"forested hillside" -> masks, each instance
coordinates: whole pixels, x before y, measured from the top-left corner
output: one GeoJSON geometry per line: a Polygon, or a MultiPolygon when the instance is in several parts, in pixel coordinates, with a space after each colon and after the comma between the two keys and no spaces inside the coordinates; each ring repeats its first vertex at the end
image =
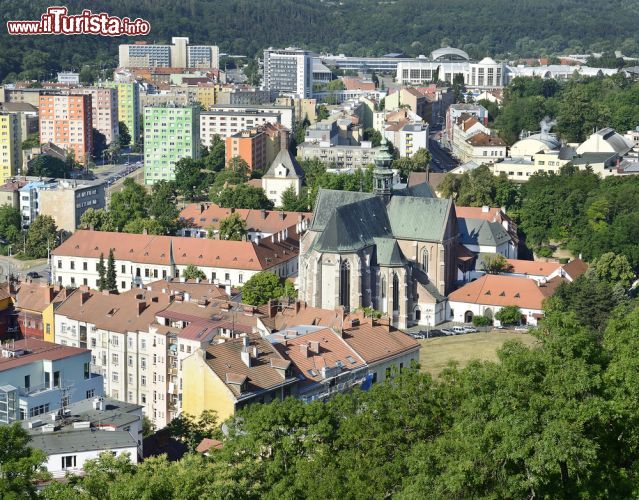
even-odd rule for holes
{"type": "MultiPolygon", "coordinates": [[[[163,0],[97,0],[89,2],[70,0],[66,2],[71,14],[89,6],[95,12],[105,11],[112,15],[146,18],[153,27],[148,41],[167,42],[173,36],[189,36],[194,43],[216,43],[225,52],[253,56],[268,46],[299,45],[313,50],[356,55],[379,55],[393,51],[403,51],[411,55],[426,54],[442,45],[448,44],[462,48],[476,58],[488,54],[499,57],[531,56],[569,51],[622,49],[627,55],[639,53],[639,45],[635,36],[639,15],[634,1],[612,0],[604,5],[594,0],[486,0],[480,3],[463,0],[397,0],[389,3],[372,0],[345,0],[338,2],[302,0],[189,0],[182,2],[163,0]]],[[[132,39],[82,36],[9,36],[4,28],[0,40],[0,80],[17,76],[35,78],[49,75],[60,69],[80,68],[83,64],[114,65],[117,61],[117,45],[132,39]]],[[[24,2],[0,0],[4,20],[37,19],[51,3],[43,0],[24,2]]]]}

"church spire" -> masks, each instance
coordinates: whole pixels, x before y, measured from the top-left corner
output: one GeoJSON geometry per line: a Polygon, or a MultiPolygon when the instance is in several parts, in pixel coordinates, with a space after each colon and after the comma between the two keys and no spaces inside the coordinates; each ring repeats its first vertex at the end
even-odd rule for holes
{"type": "Polygon", "coordinates": [[[373,190],[374,194],[383,198],[385,202],[389,201],[392,194],[392,187],[393,173],[390,167],[393,159],[389,151],[388,145],[385,137],[383,137],[381,143],[380,148],[374,157],[374,161],[375,167],[373,173],[373,190]]]}

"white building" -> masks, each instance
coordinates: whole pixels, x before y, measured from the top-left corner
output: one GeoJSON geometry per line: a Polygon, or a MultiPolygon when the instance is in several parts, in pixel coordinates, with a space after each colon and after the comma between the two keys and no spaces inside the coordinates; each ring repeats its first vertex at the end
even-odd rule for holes
{"type": "Polygon", "coordinates": [[[196,265],[211,282],[228,287],[240,286],[258,272],[268,271],[282,278],[297,274],[299,238],[297,231],[285,229],[258,242],[219,240],[79,230],[52,252],[52,270],[54,282],[70,287],[86,286],[97,287],[99,276],[97,268],[102,255],[106,263],[111,248],[114,252],[118,291],[121,292],[162,279],[180,277],[188,265],[196,265]]]}
{"type": "Polygon", "coordinates": [[[54,415],[49,419],[38,417],[27,420],[23,425],[30,435],[30,446],[42,450],[46,456],[44,465],[53,478],[63,478],[68,474],[82,474],[86,461],[97,459],[101,453],[107,452],[117,456],[127,454],[132,464],[137,464],[143,453],[142,413],[141,406],[126,403],[109,398],[98,397],[69,405],[65,409],[64,415],[54,415]]]}
{"type": "Polygon", "coordinates": [[[241,113],[272,113],[279,114],[280,116],[279,122],[291,131],[294,127],[294,105],[268,104],[225,104],[217,103],[210,109],[213,111],[217,111],[241,113]]]}
{"type": "Polygon", "coordinates": [[[203,146],[211,146],[216,136],[222,139],[225,139],[245,130],[250,130],[264,125],[268,123],[275,124],[280,123],[281,114],[272,112],[262,112],[248,111],[244,112],[224,111],[208,111],[200,113],[200,138],[203,146]]]}
{"type": "Polygon", "coordinates": [[[399,132],[399,153],[401,157],[406,157],[410,158],[414,153],[421,149],[428,151],[429,127],[427,123],[410,123],[403,126],[399,132]]]}
{"type": "Polygon", "coordinates": [[[288,149],[281,149],[266,173],[262,177],[262,188],[271,202],[273,202],[275,207],[280,207],[282,204],[282,196],[285,191],[292,187],[296,195],[300,195],[304,176],[304,172],[297,161],[293,156],[288,149]]]}
{"type": "Polygon", "coordinates": [[[92,372],[90,351],[84,348],[59,345],[36,339],[27,339],[2,346],[0,361],[0,425],[39,416],[50,419],[49,414],[57,412],[61,407],[103,394],[103,380],[101,375],[92,372]]]}
{"type": "Polygon", "coordinates": [[[263,88],[266,90],[273,90],[278,91],[283,94],[304,98],[310,98],[312,93],[313,70],[312,65],[312,57],[311,52],[297,48],[275,49],[271,47],[264,50],[263,65],[263,88]]]}
{"type": "Polygon", "coordinates": [[[79,73],[71,72],[58,72],[57,77],[58,83],[72,85],[79,85],[80,81],[79,80],[79,73]]]}
{"type": "Polygon", "coordinates": [[[141,43],[119,45],[119,68],[154,67],[189,68],[217,69],[219,65],[219,50],[217,46],[189,45],[189,37],[172,37],[172,45],[160,45],[141,43]]]}
{"type": "Polygon", "coordinates": [[[302,160],[311,159],[318,159],[323,162],[335,165],[338,168],[362,168],[373,163],[374,157],[380,147],[373,147],[371,141],[363,141],[357,145],[339,145],[333,144],[329,141],[316,141],[310,142],[308,141],[298,145],[298,154],[302,160]]]}

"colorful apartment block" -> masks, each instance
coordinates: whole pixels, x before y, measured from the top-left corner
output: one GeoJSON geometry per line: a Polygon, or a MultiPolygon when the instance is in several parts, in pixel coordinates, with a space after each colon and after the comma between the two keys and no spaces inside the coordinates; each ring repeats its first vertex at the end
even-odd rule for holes
{"type": "Polygon", "coordinates": [[[264,131],[260,127],[255,129],[245,130],[226,138],[225,143],[225,162],[228,167],[231,158],[239,157],[247,163],[250,171],[263,171],[267,166],[267,154],[266,147],[267,137],[264,131]]]}
{"type": "Polygon", "coordinates": [[[44,94],[40,96],[39,104],[40,142],[45,143],[50,142],[74,154],[76,162],[87,165],[92,152],[92,130],[93,126],[92,111],[92,101],[90,95],[72,95],[44,94]]]}
{"type": "Polygon", "coordinates": [[[125,124],[131,137],[131,145],[137,144],[140,134],[139,101],[139,86],[137,82],[130,83],[122,82],[113,82],[108,85],[118,90],[117,91],[118,119],[125,124]]]}
{"type": "Polygon", "coordinates": [[[176,162],[183,158],[198,158],[200,143],[199,136],[199,112],[197,107],[144,107],[145,146],[144,151],[144,172],[145,184],[153,184],[159,180],[175,180],[174,167],[176,162]]]}
{"type": "Polygon", "coordinates": [[[196,101],[200,103],[203,109],[208,110],[214,106],[217,102],[217,95],[221,88],[219,84],[205,83],[198,83],[198,84],[194,92],[194,97],[196,101]]]}
{"type": "Polygon", "coordinates": [[[6,183],[8,179],[18,174],[21,161],[20,146],[21,141],[19,120],[16,114],[2,113],[0,116],[0,184],[6,183]]]}
{"type": "Polygon", "coordinates": [[[92,100],[92,127],[100,132],[105,136],[107,145],[119,136],[119,130],[118,123],[119,119],[118,108],[118,93],[116,89],[111,88],[93,87],[83,88],[73,89],[74,94],[90,95],[92,100]]]}

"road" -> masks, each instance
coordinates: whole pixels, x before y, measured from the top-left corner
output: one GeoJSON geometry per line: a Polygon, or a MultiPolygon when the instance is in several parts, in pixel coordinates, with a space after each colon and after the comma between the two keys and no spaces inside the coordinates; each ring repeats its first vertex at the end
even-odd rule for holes
{"type": "Polygon", "coordinates": [[[49,266],[46,259],[41,259],[29,261],[24,261],[16,259],[12,257],[4,256],[0,256],[0,280],[7,282],[10,275],[24,279],[28,272],[36,272],[40,277],[33,280],[45,283],[48,281],[49,266]]]}
{"type": "Polygon", "coordinates": [[[431,166],[432,170],[436,172],[447,172],[458,166],[459,162],[445,149],[441,146],[438,139],[441,135],[440,127],[434,127],[430,134],[429,141],[429,151],[432,157],[431,166]]]}

